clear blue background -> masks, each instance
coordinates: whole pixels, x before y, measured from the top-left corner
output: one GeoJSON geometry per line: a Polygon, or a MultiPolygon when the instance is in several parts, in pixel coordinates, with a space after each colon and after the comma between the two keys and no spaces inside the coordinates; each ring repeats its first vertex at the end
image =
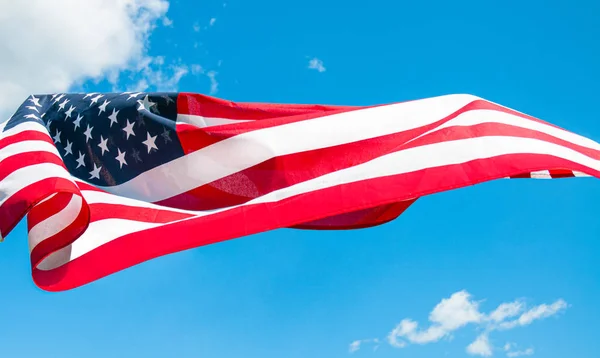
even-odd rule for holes
{"type": "MultiPolygon", "coordinates": [[[[52,294],[40,290],[31,282],[25,226],[21,224],[0,246],[0,357],[254,357],[267,358],[348,357],[348,344],[357,338],[384,337],[403,318],[410,317],[426,324],[427,314],[440,299],[464,288],[482,300],[482,311],[492,310],[498,303],[524,297],[533,304],[564,298],[571,306],[561,316],[537,322],[530,326],[491,335],[493,345],[500,346],[509,341],[535,347],[537,358],[600,357],[597,323],[600,318],[600,181],[592,179],[496,181],[421,199],[396,221],[377,228],[347,232],[316,232],[281,230],[239,239],[156,259],[73,291],[52,294]]],[[[454,93],[471,93],[519,110],[599,141],[600,37],[599,1],[368,1],[355,3],[340,0],[258,1],[197,2],[180,0],[172,3],[168,14],[175,26],[157,28],[151,38],[151,53],[218,70],[219,97],[241,101],[349,104],[377,104],[454,93]],[[321,58],[328,71],[321,73],[307,68],[308,58],[314,56],[321,58]],[[192,30],[193,23],[207,24],[211,17],[217,18],[215,25],[197,33],[192,30]]],[[[465,347],[477,334],[472,326],[456,332],[454,340],[397,350],[385,344],[374,353],[370,348],[356,352],[355,357],[466,357],[465,347]]],[[[206,77],[186,76],[179,90],[208,93],[209,83],[206,77]]],[[[110,91],[109,85],[89,83],[86,90],[110,91]]]]}

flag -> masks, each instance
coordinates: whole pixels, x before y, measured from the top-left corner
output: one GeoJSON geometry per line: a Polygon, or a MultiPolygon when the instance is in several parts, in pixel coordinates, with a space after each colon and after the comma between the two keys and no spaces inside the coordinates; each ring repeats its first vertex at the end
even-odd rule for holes
{"type": "Polygon", "coordinates": [[[153,93],[129,92],[37,95],[29,96],[10,119],[0,125],[0,234],[5,237],[26,215],[33,281],[44,290],[57,291],[75,288],[158,256],[279,228],[340,230],[370,227],[392,221],[422,196],[503,178],[555,178],[589,176],[600,177],[600,144],[525,114],[471,95],[450,95],[405,102],[371,106],[350,106],[238,103],[194,93],[153,93]]]}

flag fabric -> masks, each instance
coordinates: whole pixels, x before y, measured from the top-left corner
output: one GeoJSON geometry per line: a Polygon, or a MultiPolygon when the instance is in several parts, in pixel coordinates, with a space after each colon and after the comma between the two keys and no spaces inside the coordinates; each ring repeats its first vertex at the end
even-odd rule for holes
{"type": "Polygon", "coordinates": [[[237,103],[199,94],[130,92],[38,95],[29,96],[10,119],[0,125],[0,236],[6,236],[26,215],[33,281],[43,290],[56,291],[74,288],[162,255],[279,228],[318,229],[353,229],[379,225],[393,220],[422,196],[503,178],[556,178],[589,176],[600,177],[600,143],[505,107],[470,95],[450,95],[399,103],[371,106],[346,106],[237,103]]]}

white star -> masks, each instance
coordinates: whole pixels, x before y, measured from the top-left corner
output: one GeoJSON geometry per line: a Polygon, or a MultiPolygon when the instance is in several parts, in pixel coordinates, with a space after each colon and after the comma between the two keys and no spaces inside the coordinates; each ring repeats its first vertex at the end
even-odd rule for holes
{"type": "Polygon", "coordinates": [[[108,147],[107,146],[107,140],[109,139],[104,139],[101,134],[101,139],[99,145],[98,143],[98,147],[100,147],[102,151],[102,155],[103,155],[105,151],[109,151],[108,147]]]}
{"type": "Polygon", "coordinates": [[[55,143],[61,143],[60,137],[61,133],[57,128],[57,132],[56,134],[53,138],[55,143]]]}
{"type": "Polygon", "coordinates": [[[138,92],[136,93],[130,94],[127,99],[128,100],[133,99],[131,98],[136,98],[143,93],[139,92],[138,92]]]}
{"type": "Polygon", "coordinates": [[[99,167],[98,168],[94,162],[93,165],[94,169],[90,172],[89,171],[90,177],[89,179],[95,179],[93,178],[100,179],[99,173],[102,168],[102,166],[99,167]]]}
{"type": "Polygon", "coordinates": [[[78,114],[76,119],[73,122],[75,129],[74,127],[75,131],[80,125],[80,123],[83,118],[84,117],[79,114],[78,114]]]}
{"type": "Polygon", "coordinates": [[[51,100],[54,100],[55,97],[58,96],[58,93],[54,93],[56,94],[51,95],[51,100]]]}
{"type": "Polygon", "coordinates": [[[90,127],[88,123],[86,131],[85,130],[84,134],[86,137],[86,144],[91,138],[92,140],[92,136],[91,133],[93,129],[93,127],[90,127]]]}
{"type": "Polygon", "coordinates": [[[94,104],[102,97],[104,96],[100,94],[100,95],[97,96],[91,99],[92,104],[94,104]]]}
{"type": "Polygon", "coordinates": [[[116,148],[118,149],[118,155],[115,159],[120,162],[120,167],[121,169],[123,165],[127,165],[127,163],[125,159],[125,156],[126,152],[121,152],[120,149],[116,148]]]}
{"type": "Polygon", "coordinates": [[[99,114],[103,113],[102,112],[106,111],[106,107],[110,102],[111,101],[105,100],[103,104],[98,107],[99,109],[99,114]]]}
{"type": "Polygon", "coordinates": [[[64,94],[60,94],[60,95],[55,98],[54,97],[53,103],[59,102],[64,96],[64,94]]]}
{"type": "Polygon", "coordinates": [[[67,144],[64,149],[65,151],[65,157],[68,154],[73,154],[72,151],[72,146],[73,142],[72,144],[69,140],[67,140],[67,144]]]}
{"type": "Polygon", "coordinates": [[[89,93],[87,94],[82,98],[85,99],[94,95],[98,93],[89,93]]]}
{"type": "Polygon", "coordinates": [[[65,99],[62,103],[59,104],[59,110],[64,110],[65,105],[69,102],[69,99],[65,99]]]}
{"type": "Polygon", "coordinates": [[[39,99],[32,95],[30,99],[28,100],[34,104],[34,106],[41,107],[40,102],[39,104],[39,99]]]}
{"type": "Polygon", "coordinates": [[[76,168],[77,169],[82,166],[86,167],[85,166],[84,160],[86,155],[81,152],[79,152],[79,157],[76,161],[78,164],[76,168]]]}
{"type": "Polygon", "coordinates": [[[39,109],[38,111],[37,107],[33,106],[27,106],[25,107],[31,110],[34,110],[39,113],[39,109]]]}
{"type": "Polygon", "coordinates": [[[39,117],[34,114],[28,114],[24,116],[24,118],[31,119],[42,120],[39,117]]]}
{"type": "Polygon", "coordinates": [[[140,100],[137,101],[139,105],[138,110],[139,111],[147,110],[150,111],[152,107],[156,105],[156,103],[150,101],[148,95],[146,95],[143,100],[144,101],[140,100]]]}
{"type": "Polygon", "coordinates": [[[127,122],[127,124],[122,130],[127,134],[126,139],[128,139],[130,135],[135,136],[135,134],[133,130],[134,123],[130,123],[128,119],[127,122]]]}
{"type": "Polygon", "coordinates": [[[112,127],[113,122],[114,123],[118,124],[117,118],[119,111],[113,108],[113,111],[111,115],[107,117],[111,120],[109,127],[112,127]]]}
{"type": "Polygon", "coordinates": [[[147,138],[145,141],[141,142],[146,145],[148,150],[148,153],[150,153],[151,149],[155,149],[158,150],[158,148],[156,146],[155,141],[157,137],[158,136],[150,136],[150,135],[147,131],[147,138]]]}
{"type": "Polygon", "coordinates": [[[70,108],[65,112],[66,116],[65,118],[70,118],[72,114],[72,113],[75,108],[73,105],[70,105],[70,108]]]}

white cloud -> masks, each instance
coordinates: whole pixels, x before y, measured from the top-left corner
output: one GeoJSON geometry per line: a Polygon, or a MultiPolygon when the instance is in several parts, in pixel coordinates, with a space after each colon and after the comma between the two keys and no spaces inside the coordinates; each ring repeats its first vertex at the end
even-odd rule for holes
{"type": "Polygon", "coordinates": [[[567,303],[564,300],[560,299],[549,305],[545,304],[538,305],[532,308],[523,313],[515,320],[502,322],[498,325],[498,329],[506,330],[514,328],[518,326],[525,326],[531,324],[533,321],[538,320],[552,316],[564,310],[568,307],[567,303]]]}
{"type": "Polygon", "coordinates": [[[127,90],[132,91],[146,91],[150,89],[157,91],[176,91],[179,83],[182,77],[188,74],[189,71],[188,66],[180,64],[164,66],[164,57],[157,57],[144,62],[144,67],[140,68],[138,74],[139,79],[132,85],[127,86],[127,90]]]}
{"type": "Polygon", "coordinates": [[[507,357],[511,358],[515,357],[526,356],[530,356],[534,354],[534,349],[532,348],[528,348],[524,350],[513,350],[513,348],[516,348],[516,344],[507,342],[504,346],[503,348],[506,353],[507,357]]]}
{"type": "Polygon", "coordinates": [[[309,60],[308,68],[311,69],[317,70],[319,72],[325,72],[326,70],[326,68],[324,66],[323,61],[317,58],[313,58],[309,60]]]}
{"type": "Polygon", "coordinates": [[[479,303],[475,301],[471,300],[471,295],[467,292],[463,290],[455,293],[449,298],[443,300],[434,308],[429,317],[430,321],[437,323],[446,330],[454,330],[463,326],[469,323],[478,322],[481,320],[482,316],[478,309],[479,303]]]}
{"type": "MultiPolygon", "coordinates": [[[[387,336],[387,341],[392,347],[403,348],[410,344],[426,344],[436,342],[444,338],[452,338],[453,332],[468,325],[473,325],[482,330],[481,334],[470,344],[465,348],[470,355],[490,356],[493,354],[494,349],[489,340],[489,334],[497,330],[506,330],[528,325],[535,321],[555,315],[569,307],[562,298],[550,304],[541,304],[527,309],[525,302],[521,300],[502,303],[494,310],[489,313],[482,313],[479,309],[480,301],[475,301],[467,291],[463,290],[455,293],[439,302],[430,313],[428,318],[431,324],[426,329],[419,329],[419,323],[409,318],[403,319],[387,336]]],[[[532,348],[520,351],[514,350],[516,346],[511,343],[506,343],[502,348],[511,358],[535,353],[532,348]]]]}
{"type": "Polygon", "coordinates": [[[471,300],[470,294],[465,291],[459,291],[437,304],[429,315],[429,319],[433,324],[425,330],[418,330],[418,323],[410,319],[405,319],[400,322],[388,336],[388,342],[392,345],[398,347],[402,347],[407,344],[398,338],[405,338],[409,343],[424,344],[434,342],[439,340],[444,337],[448,336],[454,331],[470,323],[480,322],[484,316],[478,310],[478,302],[471,300]]]}
{"type": "Polygon", "coordinates": [[[172,27],[173,25],[173,20],[172,20],[165,16],[162,20],[162,24],[167,27],[172,27]]]}
{"type": "Polygon", "coordinates": [[[204,70],[201,65],[197,64],[193,64],[191,67],[191,71],[193,75],[197,75],[205,73],[204,72],[204,70]]]}
{"type": "Polygon", "coordinates": [[[209,71],[206,75],[210,80],[210,94],[213,95],[217,93],[218,91],[218,86],[219,84],[217,80],[216,79],[217,72],[213,71],[209,71]]]}
{"type": "Polygon", "coordinates": [[[484,333],[478,336],[475,341],[468,345],[466,349],[467,353],[471,355],[475,355],[487,357],[488,356],[492,356],[492,346],[490,345],[488,335],[484,333]]]}
{"type": "Polygon", "coordinates": [[[43,0],[3,1],[0,10],[0,68],[4,69],[0,74],[0,115],[7,116],[31,93],[48,93],[64,91],[89,79],[99,80],[105,78],[116,82],[121,71],[139,67],[147,58],[147,45],[148,37],[159,21],[165,17],[169,4],[167,0],[61,0],[59,5],[55,2],[43,0]]]}
{"type": "Polygon", "coordinates": [[[211,18],[209,22],[209,25],[212,26],[215,24],[216,20],[216,18],[211,18]]]}
{"type": "Polygon", "coordinates": [[[352,342],[349,347],[349,352],[352,353],[358,351],[360,349],[361,341],[362,340],[357,340],[353,342],[352,342]]]}
{"type": "Polygon", "coordinates": [[[199,23],[197,22],[196,21],[193,25],[193,29],[195,32],[199,32],[201,29],[201,27],[199,23]]]}
{"type": "Polygon", "coordinates": [[[357,351],[361,348],[361,345],[369,343],[375,344],[373,349],[374,351],[378,349],[379,347],[379,339],[375,338],[374,339],[370,339],[356,340],[349,344],[349,353],[353,353],[357,351]]]}
{"type": "Polygon", "coordinates": [[[532,348],[527,348],[527,349],[520,351],[513,351],[507,352],[506,356],[512,358],[515,357],[526,356],[530,356],[534,354],[534,349],[532,348]]]}
{"type": "Polygon", "coordinates": [[[500,304],[496,310],[489,314],[489,319],[496,322],[500,322],[505,320],[507,318],[513,317],[517,315],[523,311],[524,305],[521,301],[515,301],[513,302],[500,304]]]}

